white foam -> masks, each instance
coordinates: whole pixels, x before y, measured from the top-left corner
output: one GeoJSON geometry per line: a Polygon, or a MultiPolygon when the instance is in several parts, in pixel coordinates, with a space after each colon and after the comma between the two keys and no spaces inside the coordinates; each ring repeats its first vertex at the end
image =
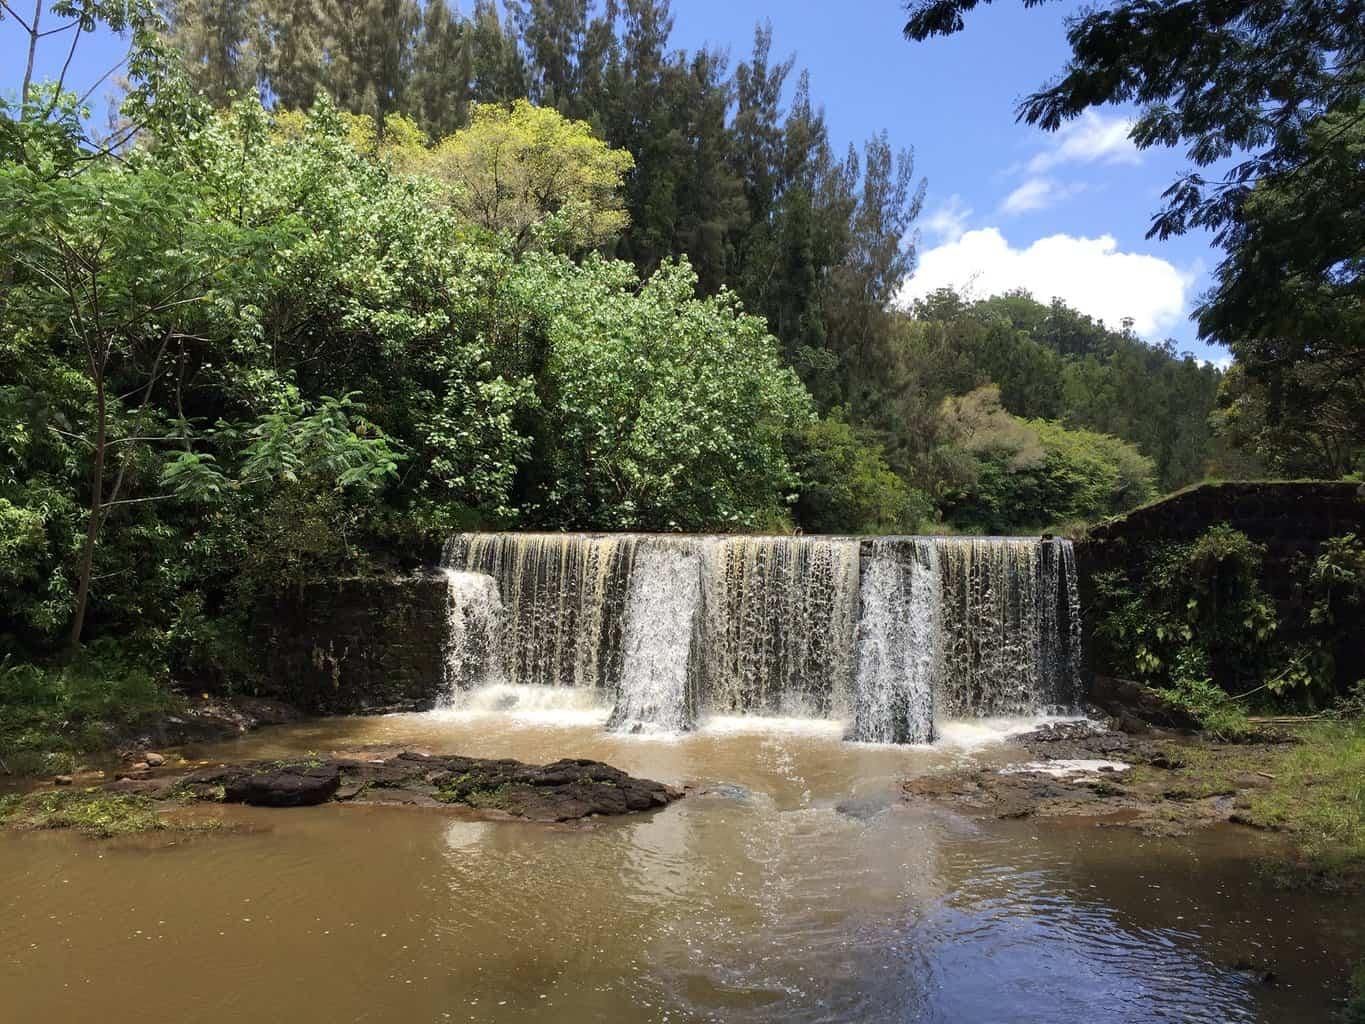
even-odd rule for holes
{"type": "Polygon", "coordinates": [[[969,752],[1006,741],[1010,737],[1027,733],[1049,724],[1084,720],[1073,716],[1047,715],[948,720],[937,723],[935,746],[961,750],[969,752]]]}
{"type": "Polygon", "coordinates": [[[532,685],[494,684],[455,694],[449,705],[427,713],[435,719],[462,720],[479,717],[502,716],[533,724],[598,726],[603,725],[611,709],[601,704],[596,690],[585,687],[552,687],[532,685]]]}
{"type": "Polygon", "coordinates": [[[705,716],[699,724],[698,732],[702,734],[720,735],[766,733],[782,733],[836,739],[841,739],[846,729],[846,723],[836,719],[797,717],[777,717],[754,715],[705,716]]]}

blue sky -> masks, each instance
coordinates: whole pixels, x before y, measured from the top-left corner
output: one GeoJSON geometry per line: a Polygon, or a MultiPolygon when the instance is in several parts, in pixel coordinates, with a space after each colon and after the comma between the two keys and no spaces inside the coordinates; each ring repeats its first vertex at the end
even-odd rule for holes
{"type": "Polygon", "coordinates": [[[906,17],[899,0],[849,0],[837,5],[812,0],[675,0],[677,43],[691,48],[707,41],[730,49],[734,60],[746,54],[755,24],[765,19],[773,23],[775,53],[792,53],[812,74],[812,92],[825,107],[833,138],[844,146],[885,127],[895,145],[914,147],[917,172],[928,179],[928,194],[920,225],[920,266],[907,297],[947,283],[982,295],[1021,284],[1043,300],[1055,295],[1115,326],[1127,315],[1148,340],[1172,339],[1203,358],[1221,359],[1226,350],[1198,343],[1188,315],[1219,256],[1203,233],[1161,242],[1144,237],[1163,190],[1187,164],[1180,151],[1150,150],[1139,154],[1126,140],[1126,109],[1107,110],[1054,134],[1014,123],[1016,102],[1060,71],[1067,56],[1064,19],[1081,4],[1065,1],[1026,11],[1019,0],[1002,0],[973,12],[964,34],[915,44],[900,35],[906,17]]]}
{"type": "MultiPolygon", "coordinates": [[[[1052,135],[1014,122],[1017,101],[1060,70],[1066,58],[1064,17],[1080,5],[1068,0],[1025,11],[1019,0],[1003,0],[972,13],[965,33],[951,38],[911,44],[900,35],[905,18],[900,0],[845,0],[840,6],[814,0],[674,0],[674,45],[690,49],[706,44],[729,50],[733,63],[748,54],[756,23],[772,21],[775,57],[795,53],[798,66],[810,69],[813,96],[824,106],[833,139],[841,148],[886,128],[894,145],[914,148],[918,174],[928,178],[928,196],[920,223],[919,267],[904,296],[907,300],[935,286],[952,285],[980,296],[1022,285],[1044,300],[1056,295],[1115,326],[1125,316],[1151,341],[1169,337],[1203,358],[1222,359],[1226,350],[1199,344],[1187,316],[1218,257],[1202,233],[1161,242],[1143,237],[1162,191],[1187,164],[1179,150],[1136,151],[1126,142],[1124,121],[1132,112],[1116,109],[1089,116],[1052,135]]],[[[115,39],[98,38],[81,43],[70,77],[82,90],[122,54],[115,39]]],[[[0,25],[0,87],[11,96],[18,89],[24,56],[14,25],[0,25]]],[[[65,56],[57,37],[47,41],[39,68],[55,69],[65,56]]]]}

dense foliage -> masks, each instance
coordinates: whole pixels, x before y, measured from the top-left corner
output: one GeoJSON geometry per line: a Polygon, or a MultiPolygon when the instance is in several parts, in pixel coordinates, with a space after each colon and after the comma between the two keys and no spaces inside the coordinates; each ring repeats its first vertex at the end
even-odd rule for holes
{"type": "Polygon", "coordinates": [[[1351,533],[1329,540],[1315,555],[1284,571],[1290,590],[1271,595],[1263,548],[1232,527],[1218,524],[1190,543],[1163,545],[1125,570],[1102,573],[1096,580],[1093,615],[1096,662],[1119,674],[1148,682],[1189,707],[1206,721],[1236,722],[1230,698],[1283,698],[1319,708],[1365,681],[1348,653],[1359,641],[1360,609],[1365,606],[1365,543],[1351,533]]]}

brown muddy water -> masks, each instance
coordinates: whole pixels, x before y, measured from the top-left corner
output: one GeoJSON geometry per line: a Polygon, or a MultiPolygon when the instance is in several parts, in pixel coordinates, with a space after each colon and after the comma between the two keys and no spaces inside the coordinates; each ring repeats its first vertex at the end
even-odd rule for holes
{"type": "Polygon", "coordinates": [[[681,740],[604,735],[604,711],[556,709],[529,713],[469,712],[326,720],[279,728],[193,754],[217,758],[274,757],[376,744],[541,762],[571,755],[602,759],[638,775],[711,789],[652,814],[567,827],[473,820],[456,811],[336,805],[300,810],[221,809],[236,830],[190,837],[161,835],[103,842],[63,833],[0,834],[0,1022],[223,1022],[664,1021],[1147,1022],[1328,1022],[1345,964],[1365,949],[1365,904],[1273,891],[1257,879],[1251,858],[1265,838],[1232,827],[1185,839],[1152,839],[1085,821],[983,821],[895,802],[898,780],[968,758],[1011,759],[997,723],[950,726],[934,748],[897,748],[844,744],[834,722],[719,719],[681,740]],[[1239,961],[1276,974],[1268,987],[1239,961]]]}

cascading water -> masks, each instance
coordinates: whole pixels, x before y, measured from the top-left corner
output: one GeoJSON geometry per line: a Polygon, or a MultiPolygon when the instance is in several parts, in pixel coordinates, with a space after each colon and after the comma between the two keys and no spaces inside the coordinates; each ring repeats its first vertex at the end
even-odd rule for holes
{"type": "Polygon", "coordinates": [[[853,672],[853,647],[858,601],[858,541],[844,539],[767,537],[732,537],[705,541],[705,624],[703,657],[707,694],[711,708],[729,712],[824,715],[846,712],[853,672]]]}
{"type": "Polygon", "coordinates": [[[897,743],[925,743],[933,738],[934,691],[939,657],[938,607],[940,590],[937,551],[933,541],[922,539],[898,540],[880,539],[872,541],[861,579],[862,608],[857,637],[857,667],[851,739],[864,742],[897,743]]]}
{"type": "Polygon", "coordinates": [[[1016,715],[1072,706],[1079,700],[1079,613],[1070,606],[1076,578],[1070,542],[1022,538],[947,538],[937,540],[940,567],[942,660],[937,691],[937,712],[944,717],[1016,715]],[[1067,620],[1076,627],[1074,635],[1059,628],[1067,620]]]}
{"type": "Polygon", "coordinates": [[[447,632],[444,653],[446,701],[452,700],[456,694],[472,687],[499,681],[500,674],[494,649],[498,639],[503,610],[496,579],[484,574],[448,569],[441,570],[447,581],[447,632]]]}
{"type": "MultiPolygon", "coordinates": [[[[871,742],[928,742],[936,719],[1024,714],[1075,707],[1080,698],[1080,613],[1074,554],[1068,541],[1027,538],[919,538],[695,537],[651,535],[468,534],[451,538],[442,561],[452,581],[452,608],[463,609],[459,629],[489,630],[470,654],[449,655],[451,688],[500,681],[522,685],[592,689],[615,704],[609,726],[626,731],[677,731],[689,728],[701,711],[851,718],[850,738],[871,742]]],[[[450,652],[470,645],[452,622],[450,652]]]]}
{"type": "Polygon", "coordinates": [[[698,643],[695,635],[700,622],[701,572],[699,552],[691,545],[681,544],[649,545],[638,552],[633,567],[625,626],[619,698],[607,726],[609,730],[627,732],[680,732],[692,727],[696,716],[698,643]]]}
{"type": "Polygon", "coordinates": [[[622,623],[632,564],[640,538],[632,535],[470,534],[454,536],[445,546],[444,567],[486,574],[496,581],[507,615],[497,646],[497,663],[507,680],[528,685],[594,687],[614,690],[620,671],[622,623]]]}

